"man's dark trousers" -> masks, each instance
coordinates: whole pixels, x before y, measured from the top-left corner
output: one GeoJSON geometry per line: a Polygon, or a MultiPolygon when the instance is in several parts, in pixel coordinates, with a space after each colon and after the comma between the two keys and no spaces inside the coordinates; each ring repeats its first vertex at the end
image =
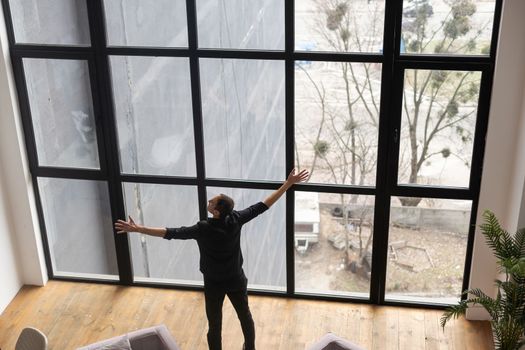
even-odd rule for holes
{"type": "Polygon", "coordinates": [[[247,279],[244,275],[231,281],[216,283],[209,281],[205,278],[204,289],[206,313],[208,320],[209,328],[207,336],[210,350],[222,350],[221,332],[222,330],[222,310],[225,294],[229,298],[237,314],[240,321],[245,340],[245,350],[255,350],[255,333],[254,322],[248,305],[247,286],[247,279]]]}

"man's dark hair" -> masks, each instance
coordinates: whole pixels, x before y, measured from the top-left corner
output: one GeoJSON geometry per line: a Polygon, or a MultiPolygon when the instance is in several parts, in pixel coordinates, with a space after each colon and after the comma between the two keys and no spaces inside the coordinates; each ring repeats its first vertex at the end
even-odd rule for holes
{"type": "Polygon", "coordinates": [[[224,194],[220,194],[216,204],[215,209],[219,211],[220,213],[220,218],[224,218],[229,214],[231,213],[234,207],[234,203],[233,199],[228,196],[224,194]]]}

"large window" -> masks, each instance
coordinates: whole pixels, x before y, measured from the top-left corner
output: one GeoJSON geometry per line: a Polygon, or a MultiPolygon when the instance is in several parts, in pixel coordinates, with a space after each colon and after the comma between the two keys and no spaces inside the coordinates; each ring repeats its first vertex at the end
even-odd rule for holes
{"type": "Polygon", "coordinates": [[[157,1],[63,0],[50,2],[3,0],[28,154],[51,278],[107,280],[127,284],[173,285],[198,288],[202,285],[196,241],[167,241],[138,234],[116,235],[111,222],[129,215],[142,224],[167,227],[188,226],[206,218],[207,199],[222,192],[233,197],[238,210],[261,200],[278,187],[293,167],[310,170],[309,182],[294,186],[272,209],[245,227],[241,243],[250,289],[270,294],[347,299],[380,304],[445,304],[457,302],[468,283],[490,97],[501,0],[284,0],[161,0],[157,1]]]}

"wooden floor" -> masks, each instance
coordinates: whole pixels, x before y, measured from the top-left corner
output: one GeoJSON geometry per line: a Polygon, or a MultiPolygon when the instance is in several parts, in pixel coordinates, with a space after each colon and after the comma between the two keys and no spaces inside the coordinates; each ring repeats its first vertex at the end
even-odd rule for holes
{"type": "MultiPolygon", "coordinates": [[[[201,292],[179,291],[138,287],[124,287],[107,285],[51,281],[44,287],[24,287],[0,317],[0,350],[12,350],[23,327],[32,326],[39,328],[48,336],[50,349],[67,350],[138,329],[164,323],[177,341],[182,350],[207,350],[206,334],[207,326],[204,310],[204,300],[201,292]]],[[[439,326],[441,311],[392,307],[383,307],[346,303],[301,300],[254,296],[250,296],[250,303],[256,326],[256,345],[258,350],[288,350],[303,349],[328,332],[333,332],[354,342],[367,349],[426,349],[471,349],[476,350],[493,349],[491,332],[488,322],[470,322],[463,319],[451,322],[443,332],[439,326]]],[[[223,349],[228,350],[241,349],[243,341],[241,329],[231,304],[227,301],[224,308],[223,323],[223,349]]]]}

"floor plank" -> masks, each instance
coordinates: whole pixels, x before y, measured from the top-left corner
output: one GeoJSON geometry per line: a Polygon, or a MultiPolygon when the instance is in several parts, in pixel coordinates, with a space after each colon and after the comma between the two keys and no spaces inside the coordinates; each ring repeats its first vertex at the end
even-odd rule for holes
{"type": "Polygon", "coordinates": [[[439,324],[436,320],[435,313],[431,311],[425,310],[423,315],[424,319],[425,329],[425,350],[440,350],[440,340],[441,342],[440,333],[441,329],[439,328],[439,324]]]}
{"type": "MultiPolygon", "coordinates": [[[[19,334],[24,327],[33,326],[41,329],[49,338],[49,349],[64,350],[71,349],[138,329],[164,323],[168,328],[183,350],[206,350],[207,323],[204,310],[204,299],[201,292],[183,291],[141,287],[127,287],[97,284],[51,281],[44,287],[24,286],[0,317],[0,349],[13,349],[19,334]]],[[[332,332],[362,346],[366,349],[419,350],[458,350],[465,349],[494,350],[489,322],[470,322],[463,319],[452,320],[444,330],[438,325],[442,312],[435,310],[377,306],[361,304],[277,298],[262,296],[250,296],[250,303],[256,326],[256,344],[258,349],[304,350],[327,332],[332,332]]],[[[226,299],[223,314],[223,343],[225,349],[241,349],[243,341],[241,328],[231,303],[226,299]]]]}

